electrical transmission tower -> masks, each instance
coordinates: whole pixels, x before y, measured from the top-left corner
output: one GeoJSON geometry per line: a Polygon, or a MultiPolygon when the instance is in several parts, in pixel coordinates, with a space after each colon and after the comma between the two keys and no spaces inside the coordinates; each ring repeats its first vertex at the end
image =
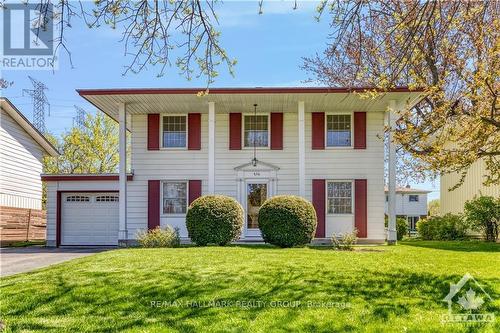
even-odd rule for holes
{"type": "Polygon", "coordinates": [[[77,116],[73,117],[73,125],[79,127],[77,128],[83,129],[84,125],[85,118],[86,114],[86,111],[82,108],[76,105],[74,105],[74,107],[76,110],[76,115],[77,116]]]}
{"type": "Polygon", "coordinates": [[[49,89],[41,82],[35,79],[30,76],[28,76],[31,81],[34,89],[23,89],[23,95],[26,93],[32,97],[33,109],[33,125],[42,133],[46,133],[45,120],[45,114],[46,106],[50,117],[50,105],[44,91],[49,89]]]}

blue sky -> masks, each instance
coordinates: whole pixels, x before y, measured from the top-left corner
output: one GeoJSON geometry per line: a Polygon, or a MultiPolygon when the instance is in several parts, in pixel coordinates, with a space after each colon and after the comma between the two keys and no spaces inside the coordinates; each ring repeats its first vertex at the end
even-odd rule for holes
{"type": "MultiPolygon", "coordinates": [[[[223,66],[219,68],[220,75],[212,86],[302,86],[309,76],[300,68],[303,56],[311,56],[323,50],[327,41],[329,29],[328,16],[324,16],[319,22],[315,20],[317,1],[299,2],[298,8],[293,11],[293,1],[264,1],[263,15],[258,15],[258,0],[253,1],[227,1],[219,5],[218,12],[222,43],[231,58],[236,58],[238,62],[235,68],[235,77],[231,76],[223,66]]],[[[66,32],[67,43],[72,55],[73,69],[66,53],[60,53],[59,68],[55,71],[2,71],[2,77],[15,83],[2,94],[11,99],[29,119],[32,119],[32,109],[30,97],[22,97],[22,89],[31,88],[28,74],[45,83],[49,89],[47,95],[51,105],[51,112],[46,121],[47,130],[58,135],[71,127],[75,111],[73,105],[78,105],[91,112],[95,112],[94,108],[76,94],[75,89],[80,88],[155,87],[198,87],[207,84],[203,78],[188,81],[178,74],[177,68],[171,67],[166,75],[160,78],[156,76],[158,69],[150,68],[138,74],[122,75],[125,67],[130,62],[130,58],[125,57],[123,44],[119,42],[120,32],[107,27],[90,30],[77,19],[72,22],[73,27],[66,32]]],[[[433,189],[433,183],[414,185],[420,188],[433,189]]],[[[439,196],[438,192],[432,192],[431,199],[439,196]]]]}

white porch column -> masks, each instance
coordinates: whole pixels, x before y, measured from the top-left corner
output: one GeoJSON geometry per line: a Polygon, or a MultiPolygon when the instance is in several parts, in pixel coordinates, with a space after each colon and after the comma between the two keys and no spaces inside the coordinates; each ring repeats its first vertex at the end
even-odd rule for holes
{"type": "Polygon", "coordinates": [[[209,194],[215,194],[215,102],[209,102],[208,125],[208,185],[208,190],[209,194]]]}
{"type": "Polygon", "coordinates": [[[298,134],[299,144],[298,148],[299,152],[299,195],[305,198],[305,106],[304,101],[298,101],[298,134]]]}
{"type": "Polygon", "coordinates": [[[123,102],[118,105],[119,117],[119,232],[118,239],[120,245],[126,245],[128,237],[127,226],[127,215],[126,206],[127,197],[126,193],[127,187],[127,177],[126,168],[127,164],[126,143],[127,120],[126,113],[126,106],[123,102]]]}
{"type": "Polygon", "coordinates": [[[397,240],[396,221],[396,151],[396,147],[393,141],[392,129],[394,128],[395,120],[394,112],[396,111],[396,101],[392,100],[389,103],[389,108],[386,114],[387,123],[391,130],[388,135],[388,205],[388,244],[396,244],[397,240]]]}

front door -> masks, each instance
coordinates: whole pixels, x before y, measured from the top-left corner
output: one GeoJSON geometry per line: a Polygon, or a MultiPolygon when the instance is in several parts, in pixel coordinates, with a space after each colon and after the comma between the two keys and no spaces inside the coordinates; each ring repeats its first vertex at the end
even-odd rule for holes
{"type": "Polygon", "coordinates": [[[246,237],[261,237],[261,235],[258,224],[258,216],[260,208],[265,201],[268,197],[268,183],[263,181],[254,181],[246,183],[246,237]]]}

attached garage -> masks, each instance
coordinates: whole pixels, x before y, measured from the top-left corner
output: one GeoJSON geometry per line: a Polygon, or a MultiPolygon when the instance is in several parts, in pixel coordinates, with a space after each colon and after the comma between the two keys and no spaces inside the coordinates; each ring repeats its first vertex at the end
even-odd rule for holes
{"type": "Polygon", "coordinates": [[[115,192],[90,193],[86,192],[70,192],[68,193],[63,193],[61,199],[61,245],[118,245],[119,216],[119,195],[115,192]]]}
{"type": "MultiPolygon", "coordinates": [[[[83,174],[63,175],[42,175],[42,179],[47,185],[47,246],[117,246],[119,234],[119,183],[117,174],[83,174]]],[[[127,177],[128,181],[132,181],[133,177],[130,173],[127,177]]]]}

